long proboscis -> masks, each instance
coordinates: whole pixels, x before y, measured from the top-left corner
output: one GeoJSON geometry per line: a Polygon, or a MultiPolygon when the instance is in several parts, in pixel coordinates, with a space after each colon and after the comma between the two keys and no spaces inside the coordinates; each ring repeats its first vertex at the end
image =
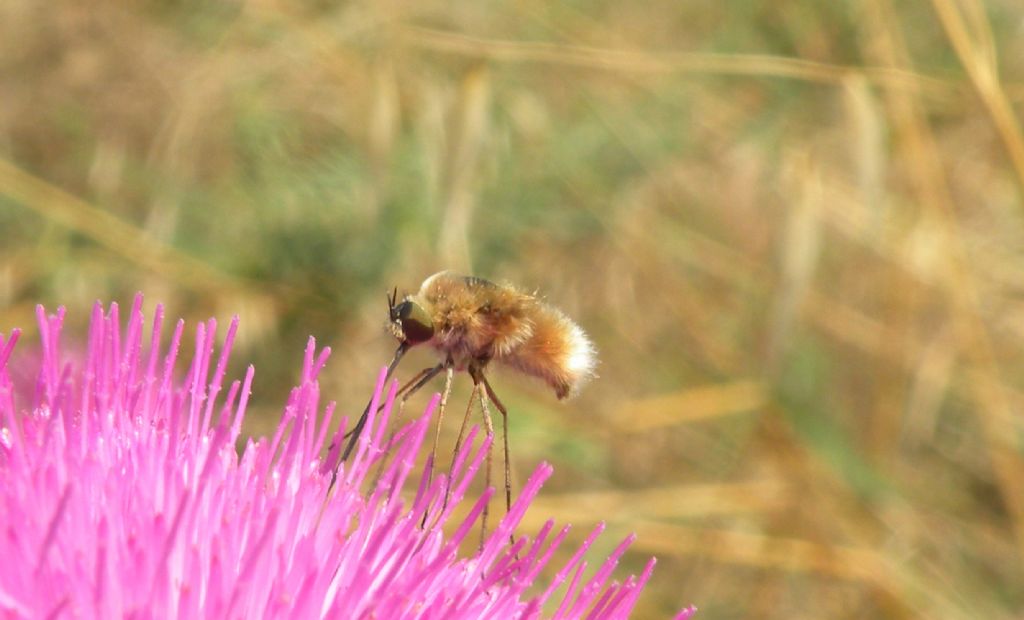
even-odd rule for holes
{"type": "MultiPolygon", "coordinates": [[[[357,423],[345,436],[349,440],[335,469],[349,457],[357,442],[367,421],[369,412],[373,401],[372,396],[357,423]]],[[[393,359],[388,367],[385,378],[385,385],[394,372],[399,362],[409,347],[406,343],[402,342],[397,348],[393,359]]],[[[384,404],[380,402],[380,407],[384,404]]]]}

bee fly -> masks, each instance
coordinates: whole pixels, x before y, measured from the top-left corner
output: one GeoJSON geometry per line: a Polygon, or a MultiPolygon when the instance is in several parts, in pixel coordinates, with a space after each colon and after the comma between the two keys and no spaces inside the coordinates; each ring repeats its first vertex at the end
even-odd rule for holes
{"type": "MultiPolygon", "coordinates": [[[[454,371],[467,371],[474,383],[467,419],[474,399],[479,396],[488,434],[494,434],[486,402],[491,401],[503,415],[506,507],[510,508],[511,498],[507,410],[495,394],[485,374],[488,365],[493,362],[541,379],[550,386],[559,400],[573,396],[586,381],[593,377],[596,358],[594,346],[583,330],[559,310],[541,301],[537,296],[505,283],[497,284],[481,278],[443,271],[426,278],[418,292],[397,301],[397,290],[388,297],[389,330],[399,343],[388,371],[389,377],[405,353],[414,346],[426,344],[436,351],[440,359],[438,364],[422,371],[399,390],[403,402],[440,372],[447,372],[434,445],[436,451],[441,419],[454,371]]],[[[368,407],[351,432],[341,460],[348,458],[366,422],[368,407]]],[[[463,438],[461,430],[455,449],[463,438]]],[[[489,459],[487,477],[490,484],[489,459]]]]}

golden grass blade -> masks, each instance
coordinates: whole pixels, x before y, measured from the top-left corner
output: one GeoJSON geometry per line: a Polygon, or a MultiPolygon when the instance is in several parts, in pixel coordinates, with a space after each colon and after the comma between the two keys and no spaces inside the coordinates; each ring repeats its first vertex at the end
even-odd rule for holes
{"type": "Polygon", "coordinates": [[[232,278],[220,272],[206,263],[152,238],[139,228],[128,223],[106,210],[101,209],[25,171],[6,160],[0,159],[0,192],[27,208],[60,225],[80,233],[128,260],[173,279],[184,286],[202,290],[215,290],[238,287],[238,283],[232,278]]]}
{"type": "Polygon", "coordinates": [[[976,35],[971,35],[964,17],[952,0],[932,0],[933,6],[940,19],[950,41],[978,93],[985,105],[1003,143],[1016,173],[1020,190],[1024,195],[1024,133],[1000,79],[997,52],[983,8],[973,2],[968,3],[976,35]]]}

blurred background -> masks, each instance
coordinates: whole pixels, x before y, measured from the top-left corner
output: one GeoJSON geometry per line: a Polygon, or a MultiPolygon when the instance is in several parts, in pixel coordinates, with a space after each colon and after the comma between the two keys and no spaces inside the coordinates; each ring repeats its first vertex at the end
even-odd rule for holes
{"type": "MultiPolygon", "coordinates": [[[[660,562],[635,617],[662,617],[692,602],[705,618],[1019,618],[1024,612],[1024,465],[1020,442],[1024,399],[1024,136],[1024,10],[1017,0],[653,2],[273,2],[100,2],[5,0],[0,8],[0,331],[34,327],[34,304],[67,305],[71,331],[82,336],[93,300],[129,302],[136,290],[188,320],[242,318],[233,377],[252,361],[258,370],[248,432],[261,433],[275,425],[310,334],[334,349],[323,389],[344,414],[358,414],[396,343],[385,331],[385,291],[413,292],[429,274],[445,267],[536,290],[589,331],[600,350],[600,377],[569,403],[559,403],[543,384],[498,369],[491,380],[511,411],[512,462],[517,487],[541,459],[557,469],[530,513],[528,530],[548,516],[574,523],[578,541],[598,518],[609,522],[602,553],[631,531],[640,537],[622,564],[636,572],[652,553],[660,562]]],[[[459,376],[444,434],[450,441],[466,406],[468,378],[459,376]]],[[[428,350],[406,356],[400,378],[434,362],[428,350]]],[[[421,411],[429,395],[424,390],[406,410],[421,411]]]]}

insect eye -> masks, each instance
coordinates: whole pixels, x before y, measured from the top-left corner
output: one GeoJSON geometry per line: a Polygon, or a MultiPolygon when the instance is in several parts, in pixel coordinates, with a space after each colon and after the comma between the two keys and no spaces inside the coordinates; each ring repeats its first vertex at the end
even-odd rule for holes
{"type": "Polygon", "coordinates": [[[430,340],[434,333],[433,323],[424,309],[418,304],[410,300],[406,300],[395,306],[392,311],[392,321],[399,325],[406,341],[413,345],[430,340]]]}

